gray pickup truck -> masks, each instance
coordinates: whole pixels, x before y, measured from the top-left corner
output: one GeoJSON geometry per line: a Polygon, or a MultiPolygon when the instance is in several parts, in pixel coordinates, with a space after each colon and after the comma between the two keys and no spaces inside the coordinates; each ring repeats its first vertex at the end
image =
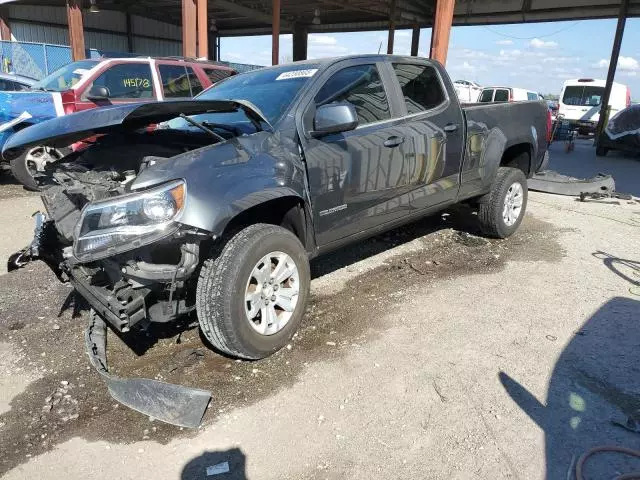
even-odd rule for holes
{"type": "Polygon", "coordinates": [[[65,146],[84,139],[88,147],[73,152],[37,175],[47,213],[36,215],[36,233],[32,244],[11,259],[15,267],[35,258],[43,259],[63,281],[70,281],[100,317],[120,332],[132,331],[151,322],[167,322],[195,310],[204,335],[216,349],[228,355],[248,359],[261,359],[286,345],[302,321],[309,295],[309,259],[464,201],[477,207],[480,226],[489,237],[507,238],[519,227],[527,204],[527,179],[541,167],[547,150],[549,130],[548,111],[544,102],[460,105],[448,75],[440,64],[422,58],[377,55],[308,61],[267,68],[231,77],[204,91],[195,100],[111,106],[61,117],[18,131],[8,140],[3,152],[5,159],[15,157],[32,145],[65,146]]]}

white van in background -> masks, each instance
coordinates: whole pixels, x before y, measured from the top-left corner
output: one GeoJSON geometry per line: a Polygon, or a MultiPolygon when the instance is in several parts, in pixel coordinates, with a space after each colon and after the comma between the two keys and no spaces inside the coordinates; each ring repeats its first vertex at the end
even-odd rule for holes
{"type": "MultiPolygon", "coordinates": [[[[558,117],[562,116],[563,120],[567,121],[582,134],[594,133],[598,122],[602,96],[604,92],[606,80],[584,78],[565,81],[560,95],[559,102],[558,117]]],[[[609,101],[611,112],[610,117],[630,105],[631,97],[629,88],[625,85],[614,82],[609,101]]]]}
{"type": "Polygon", "coordinates": [[[479,95],[482,90],[481,86],[475,82],[470,81],[466,80],[457,80],[453,82],[454,88],[458,96],[460,102],[465,103],[473,103],[477,102],[479,95]]]}
{"type": "Polygon", "coordinates": [[[532,101],[543,100],[543,97],[539,93],[521,88],[498,86],[491,87],[485,87],[480,94],[477,101],[480,103],[501,102],[532,101]]]}

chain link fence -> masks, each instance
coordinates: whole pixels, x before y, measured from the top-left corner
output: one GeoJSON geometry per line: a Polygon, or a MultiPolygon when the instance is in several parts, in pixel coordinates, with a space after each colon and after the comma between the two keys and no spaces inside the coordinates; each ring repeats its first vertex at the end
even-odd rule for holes
{"type": "MultiPolygon", "coordinates": [[[[11,72],[38,80],[59,68],[72,61],[72,52],[69,46],[39,43],[8,41],[0,41],[1,71],[7,73],[11,72]]],[[[100,51],[95,49],[86,49],[86,58],[99,58],[104,57],[119,58],[140,56],[133,53],[100,51]]],[[[232,68],[241,73],[263,67],[253,65],[228,62],[218,62],[232,68]]]]}

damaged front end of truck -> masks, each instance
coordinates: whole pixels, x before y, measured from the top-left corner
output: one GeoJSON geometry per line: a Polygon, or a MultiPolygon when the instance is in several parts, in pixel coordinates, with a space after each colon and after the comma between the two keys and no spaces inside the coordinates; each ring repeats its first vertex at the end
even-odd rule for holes
{"type": "MultiPolygon", "coordinates": [[[[168,385],[146,379],[124,380],[109,376],[104,345],[105,321],[120,333],[147,326],[151,322],[168,322],[195,309],[197,272],[203,261],[203,251],[210,252],[226,222],[251,202],[245,198],[250,194],[246,164],[250,158],[258,158],[273,134],[262,114],[242,102],[222,101],[181,101],[109,107],[67,116],[28,128],[12,135],[2,153],[8,160],[33,144],[58,146],[84,142],[84,146],[58,162],[50,165],[36,177],[46,212],[35,214],[35,234],[32,243],[10,259],[9,269],[18,268],[30,260],[40,259],[49,266],[61,281],[70,282],[92,308],[87,344],[92,363],[106,379],[112,396],[133,408],[159,419],[185,426],[198,426],[210,397],[209,392],[168,385]],[[218,113],[244,116],[246,122],[230,126],[201,123],[191,117],[218,113]],[[224,189],[215,186],[224,177],[228,186],[224,189]],[[170,125],[177,118],[182,128],[175,128],[170,125]],[[140,395],[151,388],[157,395],[140,395]]],[[[260,177],[261,189],[265,183],[259,168],[273,177],[274,162],[259,162],[251,170],[260,177]]],[[[284,183],[273,178],[273,186],[284,183]]],[[[279,172],[290,177],[292,172],[279,172]]],[[[292,167],[281,163],[285,170],[292,167]]]]}

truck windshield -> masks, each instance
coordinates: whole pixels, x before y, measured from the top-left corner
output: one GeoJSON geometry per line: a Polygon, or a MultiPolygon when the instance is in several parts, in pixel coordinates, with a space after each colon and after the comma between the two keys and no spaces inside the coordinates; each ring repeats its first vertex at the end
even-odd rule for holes
{"type": "Polygon", "coordinates": [[[565,105],[580,106],[599,106],[601,102],[601,98],[604,92],[604,87],[588,86],[566,86],[562,101],[565,105]]]}
{"type": "Polygon", "coordinates": [[[271,124],[277,122],[289,106],[296,95],[317,71],[318,65],[304,64],[302,65],[286,65],[276,68],[258,70],[234,76],[220,82],[197,96],[198,99],[207,100],[247,100],[257,107],[271,124]]]}
{"type": "Polygon", "coordinates": [[[34,84],[31,88],[34,90],[42,90],[54,92],[60,92],[68,90],[74,86],[94,67],[99,63],[97,60],[83,60],[70,63],[60,68],[34,84]]]}

